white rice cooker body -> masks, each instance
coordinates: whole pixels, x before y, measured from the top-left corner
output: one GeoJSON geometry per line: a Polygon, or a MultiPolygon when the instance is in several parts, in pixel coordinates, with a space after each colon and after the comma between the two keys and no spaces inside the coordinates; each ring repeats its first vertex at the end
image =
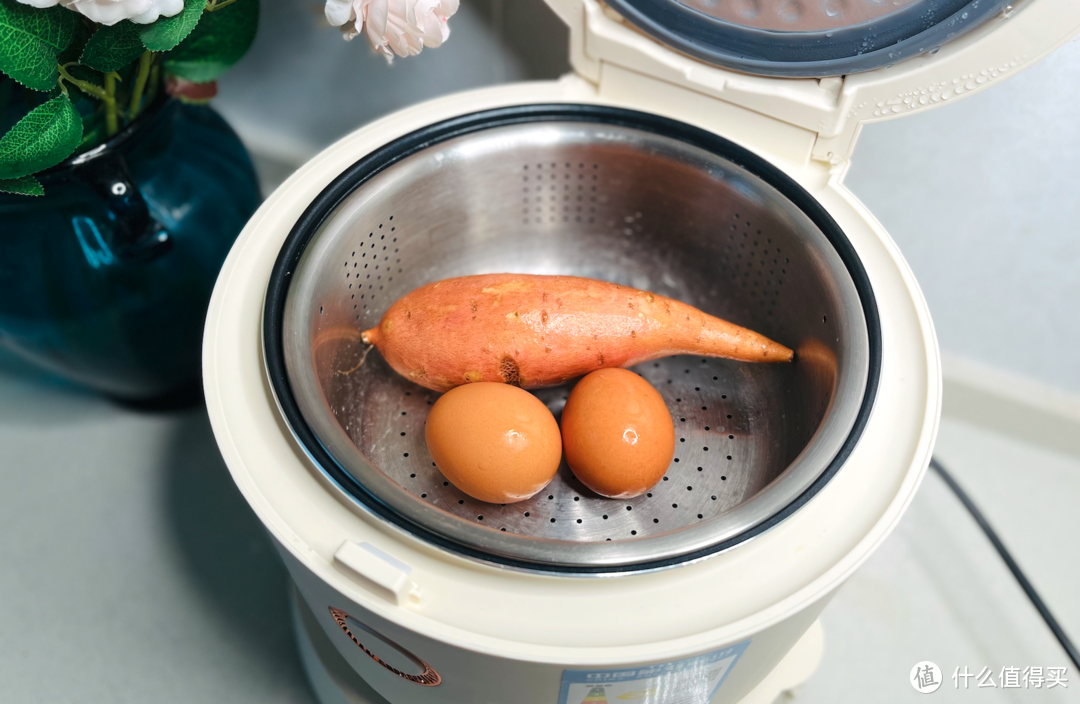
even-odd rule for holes
{"type": "Polygon", "coordinates": [[[559,81],[508,85],[456,94],[406,108],[359,129],[317,155],[272,194],[244,228],[224,266],[210,306],[203,349],[206,401],[216,437],[234,480],[275,541],[305,602],[337,650],[360,676],[390,702],[566,704],[570,682],[587,684],[622,675],[698,666],[715,703],[739,702],[768,675],[813,623],[831,595],[892,531],[919,486],[933,447],[941,404],[940,361],[930,316],[914,277],[890,237],[841,182],[861,124],[939,105],[1012,75],[1066,41],[1080,24],[1080,5],[1068,0],[1028,0],[930,55],[844,78],[796,79],[756,77],[728,71],[675,52],[634,29],[592,0],[547,0],[570,27],[573,74],[559,81]],[[880,314],[882,352],[879,383],[872,413],[844,466],[812,499],[779,524],[730,550],[676,568],[603,577],[562,576],[511,569],[473,560],[419,539],[372,514],[320,471],[284,421],[265,371],[261,339],[264,296],[275,260],[294,223],[327,185],[362,157],[405,135],[456,116],[507,106],[571,103],[609,105],[670,117],[721,135],[772,162],[811,194],[841,227],[864,265],[880,314]]]}

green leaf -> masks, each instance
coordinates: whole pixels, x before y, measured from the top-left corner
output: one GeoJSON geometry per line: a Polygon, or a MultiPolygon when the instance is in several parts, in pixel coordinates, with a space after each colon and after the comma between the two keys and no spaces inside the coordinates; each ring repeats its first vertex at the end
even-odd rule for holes
{"type": "Polygon", "coordinates": [[[57,79],[57,56],[72,42],[79,21],[77,13],[58,6],[45,9],[31,7],[14,0],[0,0],[0,71],[31,89],[45,91],[55,86],[57,79]]]}
{"type": "Polygon", "coordinates": [[[31,176],[25,176],[15,179],[0,179],[0,192],[31,196],[40,196],[44,195],[44,189],[38,180],[31,176]]]}
{"type": "Polygon", "coordinates": [[[129,21],[125,20],[110,26],[103,26],[90,37],[80,59],[80,63],[92,69],[106,73],[118,70],[133,61],[145,52],[138,26],[129,21]]]}
{"type": "Polygon", "coordinates": [[[32,174],[60,163],[78,147],[82,136],[82,120],[67,96],[61,95],[32,110],[9,130],[0,140],[0,179],[15,179],[32,174]]]}
{"type": "Polygon", "coordinates": [[[161,18],[151,24],[141,28],[141,40],[144,46],[151,51],[162,52],[173,49],[188,36],[200,21],[206,4],[206,0],[185,0],[183,10],[174,16],[161,18]]]}
{"type": "Polygon", "coordinates": [[[73,38],[68,47],[59,53],[57,57],[57,63],[64,65],[78,61],[89,39],[93,34],[90,23],[85,21],[77,21],[75,24],[75,29],[73,38]]]}
{"type": "Polygon", "coordinates": [[[199,83],[215,80],[240,59],[252,45],[258,26],[259,0],[238,0],[232,4],[217,11],[207,13],[185,41],[164,56],[164,67],[167,72],[182,78],[199,83]]]}

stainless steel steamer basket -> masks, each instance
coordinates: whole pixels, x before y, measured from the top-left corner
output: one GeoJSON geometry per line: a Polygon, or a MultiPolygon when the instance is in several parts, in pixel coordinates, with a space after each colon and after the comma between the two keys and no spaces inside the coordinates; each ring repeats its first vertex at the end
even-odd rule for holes
{"type": "MultiPolygon", "coordinates": [[[[652,569],[703,557],[748,539],[791,514],[840,470],[870,414],[880,366],[880,335],[873,293],[857,256],[841,230],[809,194],[772,165],[721,137],[663,117],[606,107],[568,105],[507,108],[456,118],[408,135],[369,155],[341,175],[315,200],[294,227],[274,267],[264,310],[264,356],[278,404],[295,436],[320,469],[366,510],[427,541],[476,559],[528,569],[564,573],[608,573],[652,569]],[[499,506],[474,501],[444,480],[428,455],[423,435],[426,413],[438,395],[397,376],[374,351],[359,368],[359,331],[375,325],[391,302],[422,284],[453,276],[498,272],[576,275],[608,280],[673,297],[763,333],[796,349],[794,365],[759,365],[678,356],[636,367],[664,396],[676,424],[676,455],[664,479],[645,496],[622,502],[595,496],[563,466],[548,488],[529,501],[499,506]]],[[[558,417],[570,387],[536,391],[558,417]]]]}

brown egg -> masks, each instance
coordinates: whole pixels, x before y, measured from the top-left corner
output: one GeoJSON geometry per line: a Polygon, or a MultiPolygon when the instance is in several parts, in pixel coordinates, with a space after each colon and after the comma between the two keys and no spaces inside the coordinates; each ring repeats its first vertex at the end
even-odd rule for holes
{"type": "Polygon", "coordinates": [[[674,455],[675,435],[673,420],[660,393],[637,374],[623,369],[610,368],[594,371],[581,379],[570,394],[562,415],[563,448],[570,468],[582,483],[597,493],[610,498],[630,498],[644,493],[662,478],[674,455]]]}
{"type": "Polygon", "coordinates": [[[444,394],[433,406],[428,417],[425,431],[428,448],[436,465],[453,485],[474,498],[491,503],[511,503],[529,498],[544,488],[555,475],[561,460],[561,439],[558,425],[553,415],[541,401],[527,391],[503,383],[477,382],[456,387],[444,394]]]}

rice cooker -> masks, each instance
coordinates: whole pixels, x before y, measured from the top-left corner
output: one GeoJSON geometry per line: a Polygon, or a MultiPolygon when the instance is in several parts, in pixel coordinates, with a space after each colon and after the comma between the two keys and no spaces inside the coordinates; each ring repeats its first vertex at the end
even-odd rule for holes
{"type": "MultiPolygon", "coordinates": [[[[948,103],[1019,72],[1071,37],[1080,25],[1080,3],[1065,0],[658,0],[547,0],[569,28],[573,73],[558,81],[512,84],[451,95],[401,110],[345,137],[298,170],[264,203],[240,235],[220,275],[208,314],[204,348],[205,396],[217,441],[237,485],[274,540],[295,584],[295,621],[307,672],[323,702],[596,704],[637,701],[659,704],[765,702],[809,676],[822,652],[818,616],[831,596],[894,528],[920,483],[933,447],[941,403],[940,357],[925,300],[894,242],[842,183],[861,126],[948,103]],[[424,419],[437,395],[399,376],[359,340],[394,300],[421,285],[457,275],[502,272],[575,275],[607,280],[674,297],[795,348],[793,365],[754,365],[681,355],[634,368],[661,392],[671,412],[679,442],[667,474],[647,495],[624,501],[596,496],[564,467],[542,493],[518,504],[487,505],[462,494],[437,471],[424,443],[424,419]]],[[[569,390],[559,386],[535,392],[557,415],[569,390]]]]}

